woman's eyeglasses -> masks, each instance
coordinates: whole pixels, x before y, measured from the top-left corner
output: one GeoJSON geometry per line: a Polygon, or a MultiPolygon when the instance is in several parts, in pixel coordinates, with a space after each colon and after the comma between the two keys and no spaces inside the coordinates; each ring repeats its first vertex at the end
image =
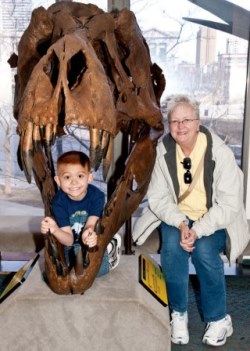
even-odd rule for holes
{"type": "Polygon", "coordinates": [[[168,123],[172,126],[179,126],[179,124],[181,124],[185,126],[191,125],[190,124],[194,121],[199,119],[197,118],[192,118],[194,119],[188,118],[181,120],[170,120],[168,123]]]}
{"type": "Polygon", "coordinates": [[[187,184],[191,184],[192,180],[192,175],[190,171],[191,167],[191,159],[189,157],[185,157],[187,158],[184,158],[182,163],[184,168],[187,171],[184,174],[184,183],[187,184]]]}

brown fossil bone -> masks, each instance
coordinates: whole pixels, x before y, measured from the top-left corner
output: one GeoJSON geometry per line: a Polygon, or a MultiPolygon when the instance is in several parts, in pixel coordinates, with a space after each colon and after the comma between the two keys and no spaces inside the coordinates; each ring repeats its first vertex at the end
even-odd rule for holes
{"type": "Polygon", "coordinates": [[[157,141],[163,132],[162,116],[160,108],[160,98],[165,87],[165,80],[160,68],[151,62],[148,47],[132,12],[125,10],[106,13],[94,5],[71,2],[59,2],[46,9],[40,7],[33,11],[30,24],[20,41],[18,49],[18,58],[13,54],[9,61],[12,67],[17,61],[17,67],[14,114],[18,122],[18,131],[20,135],[19,156],[19,163],[30,183],[33,174],[42,197],[46,215],[51,215],[51,200],[57,190],[53,182],[54,168],[51,152],[51,146],[64,132],[64,128],[73,125],[83,126],[89,128],[90,138],[90,156],[93,167],[97,169],[102,163],[104,176],[107,175],[112,155],[114,137],[121,131],[129,141],[130,146],[127,151],[128,156],[123,166],[124,173],[116,180],[113,192],[109,197],[101,218],[97,223],[98,243],[98,250],[88,253],[87,258],[80,254],[76,259],[75,266],[69,270],[65,263],[62,246],[49,234],[45,241],[45,270],[49,285],[53,291],[59,294],[82,293],[91,287],[100,266],[105,249],[112,237],[137,208],[145,194],[147,189],[155,159],[157,141]]]}

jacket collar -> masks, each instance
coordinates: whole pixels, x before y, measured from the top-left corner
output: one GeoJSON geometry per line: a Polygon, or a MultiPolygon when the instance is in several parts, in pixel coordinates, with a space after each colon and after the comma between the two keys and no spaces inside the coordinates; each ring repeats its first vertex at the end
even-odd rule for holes
{"type": "MultiPolygon", "coordinates": [[[[204,184],[206,192],[207,202],[207,208],[210,208],[212,205],[212,194],[213,174],[215,165],[215,161],[213,160],[212,151],[213,141],[211,133],[207,128],[201,125],[199,130],[206,135],[207,141],[207,147],[204,160],[204,184]]],[[[175,193],[178,199],[179,195],[179,184],[177,176],[176,152],[176,142],[172,137],[170,133],[164,137],[162,141],[166,151],[164,155],[165,160],[167,164],[168,168],[173,184],[175,193]]]]}

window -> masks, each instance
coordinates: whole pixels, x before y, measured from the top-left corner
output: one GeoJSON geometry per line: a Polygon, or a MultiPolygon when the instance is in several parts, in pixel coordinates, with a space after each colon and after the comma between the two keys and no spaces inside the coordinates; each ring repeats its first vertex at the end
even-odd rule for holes
{"type": "MultiPolygon", "coordinates": [[[[241,159],[242,140],[243,134],[244,104],[246,82],[248,41],[232,35],[194,23],[186,21],[182,17],[203,18],[201,19],[220,21],[217,17],[186,0],[179,0],[174,6],[173,2],[157,0],[144,2],[131,0],[131,10],[135,12],[139,25],[147,41],[147,34],[153,30],[164,34],[167,49],[165,58],[163,60],[163,48],[160,48],[161,56],[152,49],[151,53],[152,61],[157,63],[163,70],[168,84],[162,97],[163,113],[165,110],[167,96],[177,93],[184,93],[192,96],[200,102],[202,123],[218,134],[232,147],[239,164],[241,159]]],[[[233,1],[238,5],[250,9],[249,0],[233,1]]],[[[150,48],[153,47],[154,38],[150,37],[150,48]]]]}
{"type": "MultiPolygon", "coordinates": [[[[162,98],[162,106],[163,114],[166,114],[166,101],[169,95],[176,93],[186,93],[192,95],[200,101],[202,118],[204,124],[222,136],[232,149],[240,166],[241,158],[246,78],[248,41],[216,30],[185,21],[182,17],[190,17],[217,20],[213,15],[186,0],[179,0],[175,3],[163,0],[131,0],[131,10],[135,13],[140,27],[149,45],[152,59],[162,68],[167,80],[167,86],[162,98]]],[[[42,5],[46,8],[55,2],[51,0],[2,0],[0,6],[0,54],[0,69],[1,73],[0,90],[0,186],[9,188],[13,185],[20,186],[26,183],[23,173],[19,168],[16,158],[16,151],[19,138],[16,134],[16,122],[13,116],[12,108],[13,102],[13,88],[14,72],[10,70],[7,61],[12,53],[17,51],[17,46],[21,35],[28,25],[32,9],[42,5]]],[[[107,11],[107,0],[94,0],[90,2],[107,11]]],[[[230,0],[238,5],[250,10],[249,0],[230,0]]],[[[88,3],[88,1],[78,0],[79,2],[88,3]]]]}

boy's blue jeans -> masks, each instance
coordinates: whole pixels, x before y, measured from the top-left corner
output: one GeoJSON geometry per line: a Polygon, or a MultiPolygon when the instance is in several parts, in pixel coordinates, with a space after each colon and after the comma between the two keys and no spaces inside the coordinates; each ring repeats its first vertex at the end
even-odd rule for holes
{"type": "MultiPolygon", "coordinates": [[[[80,247],[80,245],[79,244],[75,244],[72,246],[65,246],[64,248],[64,252],[67,265],[70,266],[70,263],[73,259],[74,261],[75,254],[76,256],[78,251],[80,247]]],[[[109,271],[109,259],[107,250],[105,250],[101,265],[99,271],[97,275],[97,277],[107,274],[109,271]]]]}
{"type": "Polygon", "coordinates": [[[190,253],[186,252],[180,245],[180,232],[178,228],[162,223],[160,226],[162,243],[160,252],[161,256],[161,266],[166,281],[168,293],[169,305],[170,309],[180,312],[187,312],[188,302],[189,262],[190,255],[200,283],[201,305],[204,321],[209,322],[219,320],[225,317],[226,313],[226,292],[224,270],[224,265],[219,254],[224,251],[226,242],[226,234],[225,230],[219,230],[211,235],[196,240],[194,252],[190,253]]]}

